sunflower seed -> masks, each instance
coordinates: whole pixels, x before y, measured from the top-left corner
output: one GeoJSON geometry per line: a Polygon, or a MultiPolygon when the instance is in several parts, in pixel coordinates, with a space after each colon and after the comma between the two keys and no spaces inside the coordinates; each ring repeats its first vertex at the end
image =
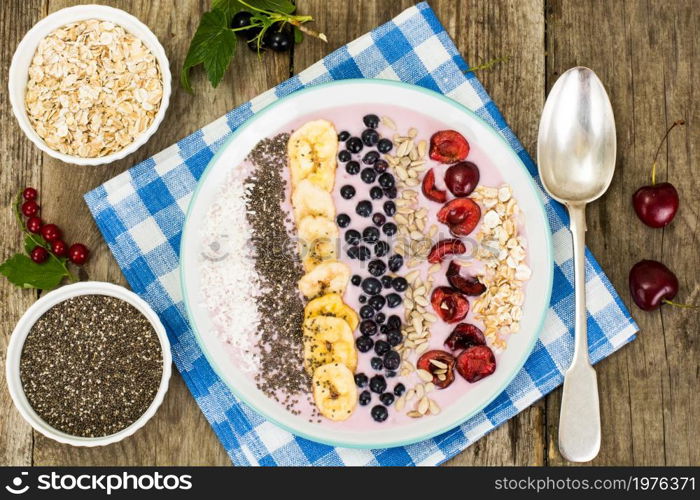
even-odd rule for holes
{"type": "Polygon", "coordinates": [[[409,412],[408,411],[406,415],[412,418],[421,418],[423,415],[417,411],[413,410],[409,412]]]}
{"type": "Polygon", "coordinates": [[[426,394],[431,392],[435,389],[435,385],[431,382],[427,382],[429,383],[424,384],[424,389],[426,394]]]}
{"type": "Polygon", "coordinates": [[[416,355],[420,355],[426,351],[427,351],[429,347],[429,342],[428,344],[427,342],[422,344],[415,349],[416,355]]]}
{"type": "Polygon", "coordinates": [[[426,370],[422,369],[417,369],[417,373],[418,375],[423,381],[428,382],[432,381],[433,377],[431,373],[426,370]]]}
{"type": "Polygon", "coordinates": [[[399,411],[403,410],[404,406],[405,406],[406,400],[404,396],[400,396],[396,401],[395,406],[397,411],[399,411]]]}
{"type": "Polygon", "coordinates": [[[433,399],[429,400],[429,408],[431,415],[435,415],[439,414],[441,410],[437,403],[433,400],[431,400],[433,399]]]}
{"type": "Polygon", "coordinates": [[[409,389],[406,393],[405,398],[407,402],[411,400],[415,397],[416,393],[414,389],[409,389]]]}
{"type": "Polygon", "coordinates": [[[394,121],[390,118],[387,116],[381,116],[381,121],[384,125],[393,130],[396,130],[396,125],[394,121]]]}
{"type": "Polygon", "coordinates": [[[438,374],[437,376],[439,381],[445,381],[446,379],[446,375],[444,374],[438,374]]]}
{"type": "Polygon", "coordinates": [[[426,151],[427,147],[427,143],[425,140],[421,140],[418,144],[417,148],[418,150],[419,157],[422,158],[425,156],[426,151]]]}
{"type": "Polygon", "coordinates": [[[424,396],[419,402],[417,406],[417,411],[423,415],[428,411],[429,407],[429,402],[428,398],[424,396]]]}
{"type": "Polygon", "coordinates": [[[430,363],[438,368],[442,369],[446,369],[447,368],[447,364],[435,359],[431,359],[430,362],[430,363]]]}

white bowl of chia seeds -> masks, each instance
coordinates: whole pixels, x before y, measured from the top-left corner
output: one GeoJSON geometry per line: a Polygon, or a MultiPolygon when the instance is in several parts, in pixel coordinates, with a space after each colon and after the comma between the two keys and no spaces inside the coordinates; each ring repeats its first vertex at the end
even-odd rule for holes
{"type": "Polygon", "coordinates": [[[124,287],[102,282],[81,282],[62,287],[43,296],[26,311],[14,329],[7,350],[6,377],[10,395],[20,414],[35,430],[56,441],[75,446],[101,446],[115,443],[136,432],[155,414],[167,391],[171,372],[171,350],[165,330],[157,315],[146,302],[124,287]]]}

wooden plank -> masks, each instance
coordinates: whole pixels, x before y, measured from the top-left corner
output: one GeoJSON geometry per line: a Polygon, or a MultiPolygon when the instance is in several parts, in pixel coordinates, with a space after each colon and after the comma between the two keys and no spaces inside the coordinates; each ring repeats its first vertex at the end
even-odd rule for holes
{"type": "MultiPolygon", "coordinates": [[[[537,123],[531,117],[537,115],[543,103],[544,75],[543,45],[544,41],[543,0],[493,2],[471,1],[432,1],[431,5],[467,60],[473,63],[482,62],[498,57],[512,56],[509,62],[478,75],[528,149],[534,153],[537,123]]],[[[311,14],[316,18],[318,28],[329,35],[328,48],[310,39],[295,48],[294,68],[298,73],[334,49],[356,38],[392,18],[414,2],[384,2],[380,1],[330,2],[319,0],[299,0],[300,12],[311,14]]],[[[544,402],[537,404],[471,447],[451,461],[449,465],[524,464],[542,464],[544,460],[544,402]]]]}
{"type": "MultiPolygon", "coordinates": [[[[94,253],[86,270],[90,278],[126,284],[120,271],[95,225],[82,199],[84,193],[210,122],[236,106],[283,80],[289,75],[290,54],[265,54],[263,63],[258,62],[257,56],[244,47],[240,47],[234,65],[218,88],[213,91],[200,70],[194,71],[193,80],[196,93],[192,96],[178,87],[179,70],[203,9],[208,8],[208,2],[180,2],[175,9],[170,1],[123,0],[103,2],[134,14],[152,29],[163,45],[170,60],[170,68],[173,75],[173,93],[165,120],[155,135],[140,150],[121,161],[101,167],[79,167],[65,164],[45,156],[42,185],[45,216],[60,225],[71,240],[83,241],[94,253]]],[[[96,449],[80,449],[64,446],[37,435],[34,458],[37,465],[226,465],[230,461],[179,375],[174,374],[168,395],[154,419],[132,437],[112,446],[96,449]]],[[[67,0],[50,0],[50,12],[77,2],[67,0]]]]}
{"type": "MultiPolygon", "coordinates": [[[[695,444],[700,422],[696,417],[700,402],[696,388],[699,375],[697,332],[700,326],[700,316],[690,311],[665,307],[662,312],[644,313],[632,305],[627,285],[628,271],[635,262],[643,258],[660,259],[676,271],[681,282],[680,300],[698,302],[698,213],[700,205],[696,195],[700,177],[692,168],[693,152],[696,157],[700,129],[692,124],[698,120],[697,69],[691,63],[698,52],[699,2],[695,0],[670,2],[651,1],[607,2],[602,9],[599,1],[547,1],[547,83],[550,87],[559,74],[575,64],[589,66],[597,72],[609,91],[616,117],[618,136],[618,158],[616,175],[607,195],[590,207],[588,214],[588,243],[639,323],[641,332],[637,340],[598,366],[603,432],[602,451],[594,463],[616,465],[698,465],[700,454],[695,444]],[[683,116],[691,126],[675,132],[659,162],[661,179],[670,179],[680,189],[682,211],[666,230],[653,230],[643,225],[634,214],[629,198],[638,187],[649,182],[650,167],[657,144],[669,124],[683,116]]],[[[549,462],[553,464],[565,463],[557,451],[556,438],[560,396],[558,392],[548,399],[549,462]]]]}
{"type": "MultiPolygon", "coordinates": [[[[0,249],[0,259],[4,260],[21,249],[22,242],[12,207],[17,193],[27,185],[38,186],[42,160],[40,152],[19,128],[10,107],[7,85],[0,86],[0,126],[2,130],[0,137],[0,187],[2,206],[0,210],[0,234],[4,235],[0,249]]],[[[0,374],[0,464],[23,466],[32,464],[32,431],[13,406],[7,389],[4,366],[0,374]]],[[[44,15],[46,7],[44,0],[15,0],[1,3],[0,8],[0,36],[2,40],[0,66],[3,76],[8,74],[11,59],[17,45],[28,29],[44,15]]],[[[0,336],[0,358],[5,360],[8,341],[15,324],[26,309],[37,297],[36,291],[18,290],[2,276],[0,283],[0,321],[2,325],[0,336]]]]}

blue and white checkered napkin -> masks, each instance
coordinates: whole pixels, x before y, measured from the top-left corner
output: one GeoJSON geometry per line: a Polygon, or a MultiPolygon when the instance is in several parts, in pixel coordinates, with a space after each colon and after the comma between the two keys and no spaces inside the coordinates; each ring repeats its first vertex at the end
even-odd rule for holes
{"type": "MultiPolygon", "coordinates": [[[[535,177],[537,169],[473,73],[465,72],[469,68],[429,6],[425,2],[408,9],[389,22],[336,51],[304,71],[87,194],[84,198],[131,287],[155,309],[169,333],[175,364],[235,465],[425,465],[442,463],[561,384],[573,350],[573,288],[572,251],[563,208],[548,198],[546,205],[554,243],[554,285],[550,310],[534,351],[510,386],[480,413],[457,428],[427,441],[404,447],[371,451],[335,448],[296,437],[270,423],[235,398],[210,367],[195,339],[186,316],[179,285],[178,254],[184,215],[197,181],[217,149],[235,128],[267,104],[302,87],[338,79],[367,77],[400,80],[436,90],[467,106],[501,132],[535,177]]],[[[592,255],[587,254],[587,281],[589,344],[592,360],[598,362],[632,339],[638,328],[592,255]]]]}

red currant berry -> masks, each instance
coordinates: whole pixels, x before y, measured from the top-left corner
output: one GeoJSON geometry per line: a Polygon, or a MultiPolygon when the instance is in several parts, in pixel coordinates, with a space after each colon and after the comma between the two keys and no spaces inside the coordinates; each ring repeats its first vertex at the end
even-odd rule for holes
{"type": "Polygon", "coordinates": [[[51,243],[51,249],[54,254],[59,257],[65,257],[68,253],[68,246],[63,240],[57,239],[51,243]]]}
{"type": "Polygon", "coordinates": [[[78,243],[71,245],[68,251],[69,259],[71,262],[79,266],[84,264],[87,260],[89,256],[89,251],[85,245],[78,243]]]}
{"type": "Polygon", "coordinates": [[[54,224],[47,224],[41,227],[41,234],[44,239],[49,242],[52,242],[61,238],[61,233],[60,229],[54,224]]]}
{"type": "Polygon", "coordinates": [[[31,187],[28,187],[23,190],[22,195],[23,198],[28,201],[30,200],[34,200],[38,197],[38,193],[36,189],[31,187]]]}
{"type": "Polygon", "coordinates": [[[40,231],[43,223],[41,219],[40,218],[35,216],[36,217],[30,217],[27,221],[26,226],[28,231],[32,233],[38,234],[40,231]]]}
{"type": "Polygon", "coordinates": [[[37,215],[39,211],[39,205],[33,200],[28,200],[23,203],[21,207],[21,211],[24,216],[28,217],[32,217],[37,215]]]}
{"type": "Polygon", "coordinates": [[[46,261],[49,255],[46,249],[40,246],[36,246],[31,252],[30,255],[31,260],[36,263],[40,264],[46,261]]]}

